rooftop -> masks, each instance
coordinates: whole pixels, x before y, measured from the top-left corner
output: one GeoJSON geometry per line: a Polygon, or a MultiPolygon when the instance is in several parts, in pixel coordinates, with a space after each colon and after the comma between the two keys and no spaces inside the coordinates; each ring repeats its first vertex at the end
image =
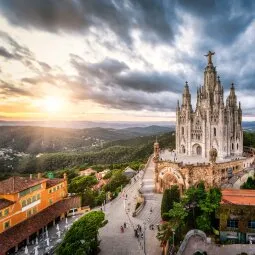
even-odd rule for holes
{"type": "Polygon", "coordinates": [[[14,194],[29,188],[41,183],[45,182],[48,179],[42,178],[38,179],[32,178],[32,179],[28,177],[24,177],[14,176],[16,177],[11,177],[8,179],[4,180],[0,182],[0,194],[14,194]]]}
{"type": "Polygon", "coordinates": [[[222,195],[221,204],[228,204],[245,205],[255,205],[255,190],[237,189],[224,189],[226,190],[222,190],[222,195]]]}
{"type": "Polygon", "coordinates": [[[26,238],[45,226],[63,213],[68,211],[69,209],[74,208],[80,207],[80,201],[81,203],[80,197],[76,196],[77,197],[70,197],[54,204],[24,221],[12,227],[0,234],[0,254],[4,254],[10,249],[22,241],[26,239],[26,238]]]}
{"type": "Polygon", "coordinates": [[[47,189],[56,185],[63,182],[65,180],[60,178],[59,178],[56,178],[52,179],[48,179],[46,183],[46,187],[47,189]]]}
{"type": "Polygon", "coordinates": [[[9,206],[13,204],[15,202],[11,201],[5,199],[1,199],[0,197],[0,210],[9,206]]]}

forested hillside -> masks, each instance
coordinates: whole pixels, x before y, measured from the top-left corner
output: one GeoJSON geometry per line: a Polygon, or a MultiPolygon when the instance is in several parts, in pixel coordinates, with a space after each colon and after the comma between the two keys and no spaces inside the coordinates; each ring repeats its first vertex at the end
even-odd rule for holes
{"type": "Polygon", "coordinates": [[[35,154],[45,152],[79,151],[84,151],[89,150],[93,147],[102,147],[102,144],[110,141],[114,141],[122,139],[128,139],[139,136],[158,134],[170,131],[168,127],[153,126],[121,129],[99,128],[77,129],[52,128],[46,127],[26,127],[22,126],[18,127],[8,126],[0,126],[0,148],[8,148],[20,152],[35,154]]]}
{"type": "MultiPolygon", "coordinates": [[[[101,165],[108,166],[116,164],[128,164],[132,162],[146,162],[146,161],[153,151],[153,146],[156,136],[150,136],[138,137],[130,139],[113,141],[104,144],[103,147],[95,148],[88,152],[66,152],[48,153],[44,153],[39,156],[33,155],[29,155],[18,158],[13,162],[12,171],[4,164],[0,164],[1,168],[0,169],[4,176],[16,173],[25,173],[44,172],[76,167],[80,168],[95,165],[101,165]]],[[[161,148],[174,148],[175,144],[175,137],[172,132],[162,134],[157,136],[160,144],[161,148]]]]}

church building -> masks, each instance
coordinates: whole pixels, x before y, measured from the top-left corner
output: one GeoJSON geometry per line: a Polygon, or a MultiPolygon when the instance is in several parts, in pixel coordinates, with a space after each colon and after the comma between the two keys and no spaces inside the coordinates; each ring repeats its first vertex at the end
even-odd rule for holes
{"type": "Polygon", "coordinates": [[[206,55],[208,58],[208,63],[205,69],[203,85],[197,89],[197,100],[195,109],[194,110],[191,104],[191,94],[190,94],[188,82],[185,83],[181,106],[177,102],[176,117],[176,151],[177,155],[198,156],[209,160],[209,152],[213,147],[217,152],[217,157],[222,159],[230,157],[241,156],[243,153],[243,141],[242,116],[241,103],[238,104],[233,82],[230,88],[230,93],[224,105],[224,89],[219,76],[217,76],[216,68],[212,62],[212,56],[216,53],[210,52],[206,55]]]}

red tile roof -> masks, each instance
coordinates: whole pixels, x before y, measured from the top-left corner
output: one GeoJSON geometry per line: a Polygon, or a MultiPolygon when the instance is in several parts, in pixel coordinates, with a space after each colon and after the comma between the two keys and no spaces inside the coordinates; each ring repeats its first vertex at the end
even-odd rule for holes
{"type": "Polygon", "coordinates": [[[0,182],[0,194],[14,194],[31,187],[44,182],[48,179],[40,178],[42,179],[31,179],[28,177],[24,177],[14,176],[16,177],[11,177],[8,179],[4,180],[0,182]]]}
{"type": "Polygon", "coordinates": [[[228,204],[245,205],[255,205],[255,190],[239,189],[224,189],[226,190],[222,190],[222,195],[221,204],[228,204]]]}
{"type": "Polygon", "coordinates": [[[53,178],[55,179],[48,179],[46,183],[46,187],[47,189],[51,187],[56,185],[65,181],[65,179],[57,178],[53,178]]]}
{"type": "Polygon", "coordinates": [[[15,203],[15,202],[8,200],[0,198],[0,210],[9,206],[15,203]]]}
{"type": "Polygon", "coordinates": [[[0,234],[0,255],[4,254],[10,249],[14,247],[25,239],[45,226],[63,213],[67,212],[72,208],[76,208],[81,206],[81,200],[79,196],[70,197],[54,204],[33,216],[22,222],[14,226],[0,234]]]}

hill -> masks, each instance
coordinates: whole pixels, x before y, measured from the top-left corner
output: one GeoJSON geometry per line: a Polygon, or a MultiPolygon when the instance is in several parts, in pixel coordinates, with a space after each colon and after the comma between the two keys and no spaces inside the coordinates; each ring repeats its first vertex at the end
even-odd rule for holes
{"type": "Polygon", "coordinates": [[[140,136],[149,135],[155,135],[169,131],[171,128],[158,126],[140,127],[136,127],[121,129],[105,128],[95,127],[97,128],[76,129],[44,127],[24,126],[0,126],[0,148],[6,148],[21,152],[34,154],[46,152],[81,151],[88,151],[95,147],[101,147],[105,143],[112,141],[129,139],[140,136]]]}

